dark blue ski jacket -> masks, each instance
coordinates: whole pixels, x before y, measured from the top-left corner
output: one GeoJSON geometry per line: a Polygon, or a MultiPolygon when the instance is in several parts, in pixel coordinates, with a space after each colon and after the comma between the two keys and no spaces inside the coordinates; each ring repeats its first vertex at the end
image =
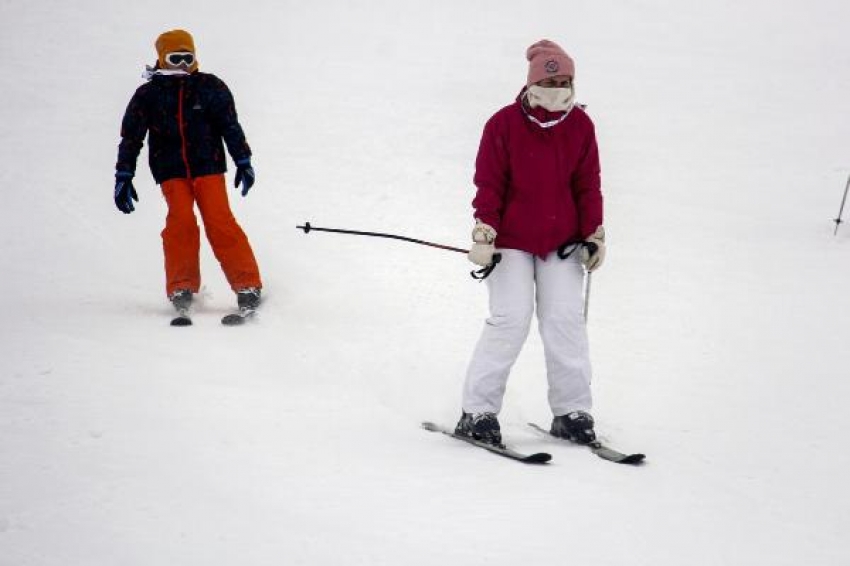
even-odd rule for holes
{"type": "Polygon", "coordinates": [[[188,75],[154,75],[150,81],[138,88],[129,103],[123,118],[116,171],[135,174],[137,159],[147,134],[149,146],[149,165],[154,178],[158,184],[173,178],[190,178],[223,173],[227,170],[224,148],[225,143],[232,158],[237,162],[251,157],[251,151],[237,117],[233,96],[224,82],[214,75],[197,71],[188,75]]]}

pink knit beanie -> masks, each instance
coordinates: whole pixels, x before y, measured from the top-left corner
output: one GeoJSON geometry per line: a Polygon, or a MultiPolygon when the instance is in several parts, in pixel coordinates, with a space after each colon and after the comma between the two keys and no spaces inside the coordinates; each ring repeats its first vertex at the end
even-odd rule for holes
{"type": "Polygon", "coordinates": [[[526,57],[529,62],[529,67],[527,84],[531,85],[546,78],[559,75],[574,76],[575,70],[573,60],[556,43],[545,39],[535,43],[527,49],[526,57]]]}

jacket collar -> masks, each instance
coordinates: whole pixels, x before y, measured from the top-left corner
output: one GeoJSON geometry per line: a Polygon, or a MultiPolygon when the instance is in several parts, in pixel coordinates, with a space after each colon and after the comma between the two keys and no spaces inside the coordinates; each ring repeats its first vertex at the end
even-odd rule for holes
{"type": "Polygon", "coordinates": [[[148,82],[157,76],[176,77],[182,77],[190,75],[192,73],[182,70],[161,69],[158,64],[152,67],[146,64],[145,70],[141,76],[148,82]]]}

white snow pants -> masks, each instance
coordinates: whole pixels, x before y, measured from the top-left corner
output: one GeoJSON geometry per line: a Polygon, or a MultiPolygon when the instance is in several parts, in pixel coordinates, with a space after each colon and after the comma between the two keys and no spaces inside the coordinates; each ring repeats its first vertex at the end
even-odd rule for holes
{"type": "Polygon", "coordinates": [[[562,261],[554,251],[545,260],[520,250],[503,249],[501,261],[488,278],[490,316],[487,320],[470,362],[463,391],[462,407],[466,413],[500,412],[509,374],[527,337],[536,303],[539,328],[544,346],[548,383],[548,400],[554,415],[562,415],[574,410],[590,411],[592,402],[590,389],[591,373],[587,335],[583,312],[583,291],[584,271],[576,252],[562,261]]]}

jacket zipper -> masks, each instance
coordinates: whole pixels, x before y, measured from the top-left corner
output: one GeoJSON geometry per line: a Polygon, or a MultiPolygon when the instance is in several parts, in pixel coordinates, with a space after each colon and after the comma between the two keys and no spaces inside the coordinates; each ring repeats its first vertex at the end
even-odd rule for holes
{"type": "Polygon", "coordinates": [[[191,172],[189,164],[184,126],[183,103],[184,85],[182,80],[179,91],[178,108],[178,125],[181,142],[181,151],[182,157],[186,171],[186,178],[191,180],[191,172]]]}

